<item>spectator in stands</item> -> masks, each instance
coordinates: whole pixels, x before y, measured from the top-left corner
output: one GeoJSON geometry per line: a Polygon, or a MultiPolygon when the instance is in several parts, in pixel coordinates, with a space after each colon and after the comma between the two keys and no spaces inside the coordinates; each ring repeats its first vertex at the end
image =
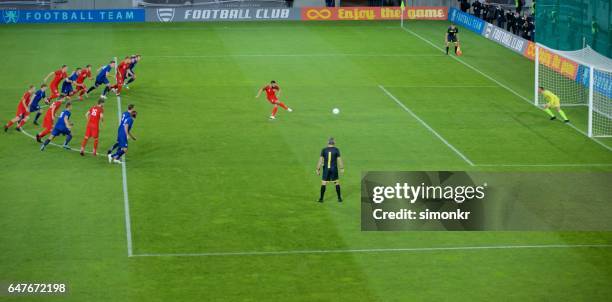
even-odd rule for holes
{"type": "Polygon", "coordinates": [[[523,22],[521,28],[521,37],[525,39],[529,40],[528,22],[525,20],[526,21],[521,21],[523,22]]]}
{"type": "Polygon", "coordinates": [[[514,15],[511,10],[507,10],[505,13],[506,21],[506,30],[511,32],[512,30],[512,25],[514,22],[514,15]]]}
{"type": "Polygon", "coordinates": [[[489,7],[489,4],[485,2],[482,7],[482,14],[481,18],[486,21],[488,22],[487,19],[489,7]]]}
{"type": "Polygon", "coordinates": [[[335,0],[325,0],[327,8],[328,7],[335,7],[335,0]]]}
{"type": "Polygon", "coordinates": [[[470,6],[468,0],[457,0],[460,4],[460,8],[462,12],[467,12],[469,10],[470,6]]]}
{"type": "Polygon", "coordinates": [[[483,7],[482,3],[478,0],[476,0],[472,5],[474,16],[478,17],[476,18],[481,18],[481,14],[483,7]]]}
{"type": "Polygon", "coordinates": [[[535,24],[532,19],[530,22],[529,20],[525,23],[527,23],[527,27],[528,37],[527,39],[531,41],[534,41],[535,39],[534,35],[535,31],[535,24]]]}
{"type": "Polygon", "coordinates": [[[492,5],[487,4],[488,7],[487,12],[487,16],[485,20],[490,23],[493,23],[496,18],[496,14],[497,8],[492,5]]]}
{"type": "Polygon", "coordinates": [[[515,12],[514,15],[515,20],[514,24],[513,33],[516,35],[520,35],[521,30],[523,22],[522,18],[519,14],[515,12]]]}
{"type": "Polygon", "coordinates": [[[505,26],[506,19],[504,10],[503,10],[501,6],[498,6],[496,10],[497,26],[503,29],[505,26]]]}
{"type": "Polygon", "coordinates": [[[285,0],[286,2],[286,4],[288,8],[292,8],[293,6],[293,4],[294,0],[285,0]]]}
{"type": "Polygon", "coordinates": [[[515,34],[520,36],[524,36],[524,30],[526,29],[525,25],[526,21],[525,17],[516,13],[516,30],[515,34]]]}

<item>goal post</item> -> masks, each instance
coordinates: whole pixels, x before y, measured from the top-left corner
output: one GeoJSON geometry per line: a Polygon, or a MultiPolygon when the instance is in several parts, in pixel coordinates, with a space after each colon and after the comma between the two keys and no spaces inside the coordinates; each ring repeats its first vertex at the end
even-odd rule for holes
{"type": "Polygon", "coordinates": [[[589,112],[590,120],[589,125],[590,131],[589,136],[594,137],[612,137],[612,70],[604,70],[593,67],[590,71],[590,78],[592,79],[589,84],[591,86],[589,103],[590,101],[589,112]]]}
{"type": "MultiPolygon", "coordinates": [[[[588,116],[583,116],[582,120],[587,120],[586,134],[590,137],[612,137],[612,60],[596,52],[589,47],[574,51],[559,51],[548,48],[540,44],[536,44],[535,48],[534,93],[534,104],[539,107],[543,106],[545,102],[537,91],[540,86],[551,91],[560,98],[562,107],[577,106],[586,107],[588,116]]],[[[577,110],[583,115],[585,110],[577,110]]]]}
{"type": "Polygon", "coordinates": [[[590,66],[589,69],[589,79],[588,83],[589,87],[588,110],[588,125],[587,134],[589,137],[593,137],[593,104],[594,106],[593,97],[593,86],[594,70],[592,66],[590,66]]]}
{"type": "Polygon", "coordinates": [[[538,89],[540,85],[539,84],[539,48],[537,44],[535,46],[535,57],[534,79],[535,83],[534,84],[534,105],[538,107],[539,97],[539,91],[538,89]]]}

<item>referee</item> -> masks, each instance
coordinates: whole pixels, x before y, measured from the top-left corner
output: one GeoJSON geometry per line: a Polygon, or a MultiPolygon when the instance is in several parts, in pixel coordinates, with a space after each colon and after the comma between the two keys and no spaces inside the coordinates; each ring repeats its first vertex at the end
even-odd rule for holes
{"type": "Polygon", "coordinates": [[[335,142],[334,138],[330,138],[326,147],[322,149],[316,170],[317,175],[321,175],[321,168],[323,168],[321,188],[320,189],[320,197],[318,202],[323,203],[327,182],[334,182],[338,199],[338,202],[342,202],[341,191],[339,180],[339,171],[344,174],[344,166],[339,149],[335,147],[335,142]]]}
{"type": "Polygon", "coordinates": [[[454,41],[455,49],[455,54],[457,54],[458,44],[458,33],[459,31],[457,27],[453,24],[451,24],[447,31],[445,38],[446,46],[446,55],[450,54],[449,53],[449,44],[454,41]]]}

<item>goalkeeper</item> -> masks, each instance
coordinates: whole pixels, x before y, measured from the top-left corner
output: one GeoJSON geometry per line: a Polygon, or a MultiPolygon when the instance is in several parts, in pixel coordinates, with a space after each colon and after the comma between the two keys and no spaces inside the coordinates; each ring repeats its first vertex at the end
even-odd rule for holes
{"type": "Polygon", "coordinates": [[[556,118],[555,114],[552,112],[551,108],[554,108],[564,120],[565,123],[569,123],[569,120],[564,112],[560,106],[560,101],[559,97],[549,90],[545,89],[541,86],[538,87],[538,92],[544,97],[547,102],[542,109],[550,116],[550,120],[555,120],[556,118]]]}

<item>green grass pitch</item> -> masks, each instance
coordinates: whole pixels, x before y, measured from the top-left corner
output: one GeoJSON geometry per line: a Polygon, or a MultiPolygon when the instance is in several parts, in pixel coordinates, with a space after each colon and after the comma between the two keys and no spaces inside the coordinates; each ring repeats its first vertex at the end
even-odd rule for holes
{"type": "MultiPolygon", "coordinates": [[[[133,130],[138,140],[130,143],[127,165],[133,258],[127,255],[121,167],[99,159],[50,146],[43,154],[33,140],[13,130],[0,136],[0,281],[68,281],[71,293],[64,297],[1,297],[3,301],[436,301],[548,300],[597,301],[612,296],[612,248],[589,248],[392,251],[388,249],[470,246],[612,244],[611,232],[360,232],[359,200],[361,171],[378,170],[599,171],[612,171],[612,140],[593,141],[566,124],[548,121],[547,115],[499,84],[531,100],[533,93],[533,62],[465,30],[461,34],[464,55],[460,63],[394,23],[360,22],[316,23],[276,22],[260,23],[101,25],[51,25],[2,27],[0,36],[3,61],[0,76],[0,115],[3,121],[13,117],[17,101],[28,84],[39,84],[45,75],[62,64],[100,66],[112,58],[140,52],[144,57],[137,67],[138,79],[121,98],[122,104],[135,103],[139,114],[133,130]],[[333,190],[328,190],[326,204],[317,204],[319,178],[314,174],[318,153],[330,135],[336,138],[347,167],[342,179],[345,203],[335,203],[333,190]],[[295,112],[280,111],[276,121],[267,121],[271,107],[263,98],[255,99],[257,88],[274,78],[283,88],[282,98],[295,112]],[[393,96],[467,158],[462,158],[394,100],[393,96]],[[334,253],[293,253],[297,251],[345,251],[334,253]],[[337,117],[330,113],[335,106],[342,111],[337,117]],[[388,251],[352,252],[346,251],[379,249],[388,251]],[[192,253],[213,255],[167,256],[192,253]]],[[[406,28],[441,47],[447,22],[408,22],[406,28]]],[[[116,96],[108,97],[100,144],[103,151],[114,142],[117,120],[116,96]]],[[[78,147],[84,132],[84,113],[93,102],[92,98],[74,106],[75,136],[71,146],[78,147]]],[[[576,127],[584,130],[586,114],[583,109],[572,107],[566,111],[576,127]]],[[[38,130],[29,122],[24,129],[32,134],[38,130]]]]}

